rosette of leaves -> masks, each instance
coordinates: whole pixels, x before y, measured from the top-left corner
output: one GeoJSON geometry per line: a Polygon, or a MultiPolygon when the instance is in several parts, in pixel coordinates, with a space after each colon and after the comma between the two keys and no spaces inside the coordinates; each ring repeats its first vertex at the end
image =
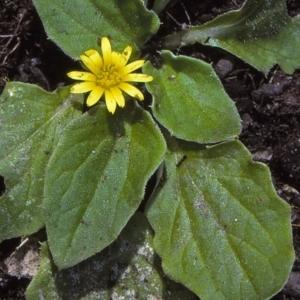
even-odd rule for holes
{"type": "MultiPolygon", "coordinates": [[[[178,57],[168,50],[161,51],[162,65],[157,69],[148,61],[143,70],[155,79],[145,85],[153,101],[150,107],[143,108],[128,98],[124,109],[118,109],[114,115],[109,114],[103,102],[83,113],[84,96],[70,94],[70,87],[64,87],[50,93],[34,85],[13,82],[8,83],[0,99],[0,173],[5,179],[6,191],[0,201],[0,240],[28,235],[46,226],[48,241],[43,245],[41,268],[27,291],[27,299],[70,297],[96,299],[99,289],[108,291],[100,297],[148,295],[167,298],[165,275],[183,285],[202,299],[268,299],[282,288],[287,279],[294,259],[290,221],[290,207],[275,193],[267,166],[253,161],[249,152],[237,139],[241,129],[241,122],[236,107],[224,90],[220,81],[209,64],[183,55],[178,57]],[[147,182],[154,173],[156,178],[156,184],[149,199],[144,198],[147,182]],[[111,279],[97,285],[94,276],[105,274],[111,279]],[[137,210],[143,211],[144,199],[146,206],[144,213],[136,215],[137,210]],[[124,275],[129,268],[132,272],[130,279],[124,275]],[[137,286],[139,282],[150,282],[141,288],[137,286]],[[162,270],[157,255],[162,259],[162,270]],[[147,274],[139,272],[140,266],[147,274]],[[84,289],[78,290],[79,285],[84,285],[84,289]]],[[[299,58],[288,52],[299,44],[299,18],[288,18],[284,4],[274,0],[265,1],[248,0],[240,10],[227,13],[206,24],[165,38],[165,46],[170,48],[197,42],[226,49],[266,73],[272,65],[277,63],[288,73],[300,65],[299,58]]],[[[143,1],[55,0],[50,3],[44,0],[33,0],[49,37],[69,56],[77,60],[86,49],[97,48],[98,39],[108,35],[119,52],[129,43],[134,49],[133,57],[137,58],[144,45],[157,31],[160,25],[158,15],[146,9],[143,1]]],[[[177,284],[174,299],[179,295],[186,298],[197,297],[177,284]]],[[[154,6],[159,12],[169,1],[157,1],[154,6]]]]}

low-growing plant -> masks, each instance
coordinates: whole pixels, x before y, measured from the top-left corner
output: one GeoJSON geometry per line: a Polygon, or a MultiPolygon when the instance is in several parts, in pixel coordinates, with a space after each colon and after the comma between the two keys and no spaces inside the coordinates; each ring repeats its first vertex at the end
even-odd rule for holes
{"type": "Polygon", "coordinates": [[[203,25],[189,28],[167,36],[161,41],[165,50],[160,51],[162,62],[158,68],[138,57],[146,42],[155,35],[160,25],[158,15],[170,1],[156,0],[152,11],[148,11],[141,0],[52,0],[33,0],[35,6],[42,20],[48,35],[67,55],[76,60],[81,59],[87,70],[70,70],[69,77],[80,81],[50,93],[34,85],[9,81],[0,99],[0,173],[5,179],[6,191],[0,202],[0,240],[29,235],[45,226],[48,240],[42,245],[40,269],[27,290],[27,299],[162,299],[194,299],[191,291],[203,299],[268,299],[282,288],[288,277],[294,258],[290,221],[290,207],[275,193],[267,165],[253,161],[250,153],[238,139],[241,129],[241,121],[234,103],[226,93],[211,65],[203,61],[182,55],[176,56],[170,50],[197,43],[225,49],[266,74],[274,64],[279,64],[282,70],[291,74],[300,64],[300,57],[296,50],[300,45],[300,17],[289,18],[284,2],[277,0],[249,0],[238,10],[226,13],[203,25]],[[139,106],[135,99],[144,100],[143,86],[136,88],[133,82],[146,82],[147,98],[152,97],[151,105],[139,106]],[[146,185],[152,175],[157,180],[149,199],[144,199],[146,185]],[[168,279],[164,275],[184,285],[188,290],[168,279]],[[134,73],[141,66],[144,73],[134,73]]]}

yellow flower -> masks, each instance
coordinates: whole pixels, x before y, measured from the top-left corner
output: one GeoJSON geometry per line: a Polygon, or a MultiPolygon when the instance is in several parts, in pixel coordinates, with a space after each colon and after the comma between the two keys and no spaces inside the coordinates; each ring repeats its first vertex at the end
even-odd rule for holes
{"type": "Polygon", "coordinates": [[[134,73],[130,73],[143,66],[145,62],[144,60],[138,60],[128,64],[127,63],[132,52],[132,47],[128,46],[124,49],[123,53],[112,51],[110,42],[107,37],[103,37],[101,41],[101,45],[103,57],[101,57],[98,51],[92,49],[87,51],[82,55],[80,55],[81,60],[92,73],[87,72],[75,71],[70,72],[67,74],[70,78],[84,81],[71,87],[71,93],[83,93],[91,91],[87,99],[87,105],[91,106],[98,102],[104,93],[107,108],[109,112],[114,113],[117,105],[121,107],[125,107],[125,99],[122,93],[122,91],[135,98],[142,101],[144,97],[140,90],[126,82],[148,82],[153,80],[153,77],[144,74],[134,73]]]}

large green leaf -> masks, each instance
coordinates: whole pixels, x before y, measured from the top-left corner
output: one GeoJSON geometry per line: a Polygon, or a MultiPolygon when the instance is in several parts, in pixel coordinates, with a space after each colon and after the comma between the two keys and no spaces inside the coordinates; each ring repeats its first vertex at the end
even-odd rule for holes
{"type": "Polygon", "coordinates": [[[210,147],[184,142],[180,142],[170,138],[169,145],[172,152],[167,155],[164,172],[147,208],[147,216],[155,231],[154,248],[162,258],[164,272],[175,280],[181,282],[204,300],[208,299],[229,300],[227,299],[248,300],[267,299],[279,291],[287,280],[294,258],[290,221],[290,207],[278,197],[272,185],[268,168],[264,164],[252,162],[250,154],[240,142],[232,141],[210,147]]]}
{"type": "Polygon", "coordinates": [[[300,36],[299,32],[300,26],[300,16],[289,18],[286,26],[278,34],[247,41],[243,41],[236,39],[229,38],[225,39],[210,39],[208,43],[212,46],[218,46],[234,54],[253,66],[258,70],[267,73],[273,65],[278,64],[285,73],[292,74],[300,65],[300,56],[297,51],[300,47],[300,36]]]}
{"type": "Polygon", "coordinates": [[[240,10],[228,12],[201,26],[196,26],[186,32],[181,32],[167,38],[165,42],[166,47],[176,47],[182,44],[192,44],[198,42],[207,45],[220,47],[234,54],[266,74],[273,65],[279,64],[283,71],[291,74],[300,64],[300,57],[295,49],[299,49],[300,45],[300,37],[299,33],[300,23],[300,17],[290,18],[287,13],[285,1],[279,0],[248,0],[240,10]]]}
{"type": "Polygon", "coordinates": [[[45,222],[51,251],[55,262],[59,268],[69,267],[100,251],[114,241],[129,219],[136,210],[143,199],[145,184],[161,162],[166,150],[165,142],[159,130],[150,115],[133,102],[128,102],[125,109],[120,109],[112,116],[105,106],[98,106],[74,120],[66,128],[46,170],[45,191],[45,222]]]}
{"type": "Polygon", "coordinates": [[[44,299],[54,300],[59,299],[80,299],[84,300],[91,299],[167,299],[171,300],[179,299],[194,300],[198,299],[194,294],[182,286],[167,279],[162,272],[159,259],[152,248],[153,233],[149,224],[142,214],[138,213],[133,216],[119,236],[117,240],[100,253],[77,265],[66,270],[58,271],[53,262],[46,243],[42,247],[42,259],[40,268],[38,273],[29,286],[26,292],[26,300],[40,300],[42,295],[44,299]]]}
{"type": "Polygon", "coordinates": [[[48,0],[33,0],[36,8],[42,20],[49,38],[59,45],[65,53],[74,58],[77,58],[88,49],[92,48],[98,49],[98,39],[104,36],[109,36],[112,41],[113,45],[118,51],[122,51],[128,45],[139,48],[156,32],[160,24],[157,16],[152,12],[147,11],[141,0],[112,0],[108,1],[96,0],[53,0],[50,4],[48,0]]]}
{"type": "Polygon", "coordinates": [[[53,93],[49,93],[36,86],[22,83],[8,83],[0,99],[0,174],[5,178],[6,192],[0,199],[0,240],[33,233],[44,225],[41,206],[43,195],[45,168],[62,132],[67,123],[75,116],[82,112],[75,110],[73,106],[81,105],[77,103],[79,96],[69,96],[69,88],[62,88],[53,93]],[[62,100],[67,100],[62,104],[62,100]]]}
{"type": "Polygon", "coordinates": [[[143,67],[144,72],[154,77],[153,81],[146,84],[147,88],[151,93],[153,97],[153,103],[152,107],[155,118],[175,136],[182,139],[202,143],[212,143],[231,139],[237,136],[241,132],[240,119],[237,110],[233,102],[226,93],[222,85],[210,64],[208,64],[202,61],[184,56],[174,56],[170,51],[162,51],[163,64],[160,69],[155,69],[149,62],[143,67]]]}

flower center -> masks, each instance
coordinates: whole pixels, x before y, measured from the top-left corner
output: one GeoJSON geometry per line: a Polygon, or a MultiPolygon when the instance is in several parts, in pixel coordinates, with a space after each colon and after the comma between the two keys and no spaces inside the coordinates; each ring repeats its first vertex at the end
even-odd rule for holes
{"type": "Polygon", "coordinates": [[[122,81],[122,77],[119,75],[119,71],[115,66],[111,65],[107,67],[103,67],[97,79],[97,84],[105,89],[108,89],[114,86],[116,86],[122,81]]]}

